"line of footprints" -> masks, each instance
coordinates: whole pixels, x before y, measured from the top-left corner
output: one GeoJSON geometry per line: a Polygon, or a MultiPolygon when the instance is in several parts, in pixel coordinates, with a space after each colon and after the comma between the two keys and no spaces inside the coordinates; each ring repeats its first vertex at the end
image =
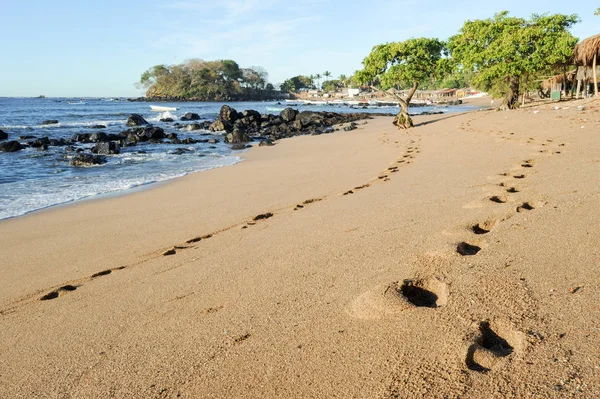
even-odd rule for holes
{"type": "MultiPolygon", "coordinates": [[[[157,256],[171,256],[175,255],[180,251],[196,248],[199,243],[217,235],[235,228],[246,229],[275,216],[274,212],[267,212],[256,216],[249,221],[231,226],[212,233],[191,238],[181,245],[174,246],[166,250],[162,250],[157,253],[157,256]]],[[[389,182],[392,174],[398,172],[401,166],[411,164],[415,158],[416,154],[420,153],[420,148],[416,140],[411,140],[404,153],[391,166],[367,183],[357,186],[350,190],[343,192],[341,195],[345,196],[370,187],[378,182],[389,182]]],[[[39,298],[39,300],[44,301],[52,300],[74,291],[86,283],[94,280],[100,277],[109,275],[113,272],[125,269],[132,266],[120,266],[115,268],[102,271],[85,278],[61,286],[53,289],[39,298]]],[[[308,206],[339,195],[334,194],[328,197],[314,198],[306,200],[301,203],[294,206],[282,209],[280,211],[290,210],[297,211],[304,209],[308,206]]]]}
{"type": "MultiPolygon", "coordinates": [[[[439,308],[447,304],[449,295],[448,284],[434,277],[427,278],[417,278],[381,285],[361,295],[350,305],[349,312],[351,316],[364,319],[387,317],[396,315],[410,308],[439,308]]],[[[521,351],[526,341],[525,335],[508,324],[501,321],[483,320],[476,325],[476,331],[469,333],[466,342],[470,342],[465,358],[465,364],[468,369],[477,372],[486,373],[508,360],[515,351],[521,351]]],[[[513,183],[527,178],[526,174],[520,171],[515,173],[501,173],[506,179],[497,185],[505,192],[488,197],[489,201],[498,204],[504,204],[510,201],[509,194],[522,191],[513,183]]],[[[476,236],[488,234],[514,214],[510,214],[503,218],[491,218],[469,227],[470,232],[476,236]]],[[[473,240],[467,239],[456,244],[456,252],[463,257],[474,256],[482,250],[480,243],[474,236],[473,240]]],[[[545,205],[544,201],[530,201],[520,203],[513,211],[517,213],[532,211],[545,205]]],[[[531,159],[523,162],[520,168],[527,169],[535,167],[535,160],[531,159]]]]}

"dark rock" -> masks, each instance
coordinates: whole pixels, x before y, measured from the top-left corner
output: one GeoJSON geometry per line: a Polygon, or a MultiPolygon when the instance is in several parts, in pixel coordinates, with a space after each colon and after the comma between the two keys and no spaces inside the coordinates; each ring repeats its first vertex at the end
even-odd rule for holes
{"type": "Polygon", "coordinates": [[[242,150],[246,148],[246,146],[245,144],[237,143],[238,144],[233,144],[231,147],[232,150],[242,150]]]}
{"type": "Polygon", "coordinates": [[[239,129],[234,129],[232,133],[228,133],[225,137],[224,141],[227,143],[243,143],[248,142],[253,140],[243,131],[239,129]]]}
{"type": "Polygon", "coordinates": [[[92,153],[97,154],[103,155],[118,154],[120,153],[120,145],[114,142],[100,142],[102,143],[97,143],[91,150],[92,153]]]}
{"type": "Polygon", "coordinates": [[[174,122],[174,119],[172,118],[163,118],[159,120],[162,122],[169,123],[174,122]]]}
{"type": "Polygon", "coordinates": [[[356,124],[353,122],[351,123],[350,124],[350,125],[343,128],[344,131],[349,131],[356,130],[358,128],[356,124]]]}
{"type": "Polygon", "coordinates": [[[192,131],[204,129],[203,125],[197,123],[193,123],[193,124],[186,125],[184,128],[184,131],[192,131]]]}
{"type": "Polygon", "coordinates": [[[280,112],[280,117],[281,119],[286,122],[291,122],[295,120],[296,116],[298,113],[297,111],[289,107],[280,112]]]}
{"type": "Polygon", "coordinates": [[[251,121],[261,121],[261,114],[258,112],[254,110],[245,110],[243,113],[244,118],[248,118],[251,121]]]}
{"type": "Polygon", "coordinates": [[[22,136],[19,136],[18,139],[20,140],[24,140],[35,139],[38,137],[31,135],[26,135],[22,136]]]}
{"type": "Polygon", "coordinates": [[[109,141],[109,138],[107,134],[103,132],[97,132],[99,133],[94,133],[89,136],[89,140],[92,142],[105,142],[109,141]]]}
{"type": "Polygon", "coordinates": [[[100,165],[106,163],[106,159],[102,156],[80,153],[71,159],[70,164],[72,166],[82,167],[96,165],[100,165]]]}
{"type": "Polygon", "coordinates": [[[131,114],[127,120],[126,125],[129,126],[138,126],[147,125],[149,124],[141,115],[137,114],[131,114]]]}
{"type": "Polygon", "coordinates": [[[230,122],[220,119],[222,118],[218,118],[209,126],[209,130],[213,132],[224,131],[230,131],[232,130],[232,126],[230,122]]]}
{"type": "Polygon", "coordinates": [[[177,155],[181,155],[183,154],[193,152],[189,149],[185,148],[178,148],[173,151],[170,152],[170,154],[177,155]]]}
{"type": "Polygon", "coordinates": [[[0,140],[4,140],[8,139],[8,134],[5,132],[1,130],[0,131],[0,140]]]}
{"type": "Polygon", "coordinates": [[[107,127],[104,125],[98,124],[100,125],[97,125],[91,126],[91,129],[104,129],[107,127]]]}
{"type": "Polygon", "coordinates": [[[233,123],[238,119],[242,117],[236,110],[227,105],[223,105],[220,110],[219,117],[222,121],[227,122],[233,123]]]}
{"type": "Polygon", "coordinates": [[[66,146],[72,144],[72,142],[71,141],[61,138],[59,139],[50,139],[50,145],[55,146],[66,146]]]}
{"type": "Polygon", "coordinates": [[[298,120],[294,120],[292,123],[291,121],[290,128],[293,130],[297,131],[301,131],[303,127],[302,124],[302,122],[298,120]]]}
{"type": "Polygon", "coordinates": [[[175,140],[178,138],[178,137],[176,133],[170,133],[166,136],[168,139],[175,140]]]}
{"type": "Polygon", "coordinates": [[[44,121],[43,121],[41,125],[50,125],[57,124],[60,122],[57,120],[46,120],[44,121]]]}
{"type": "Polygon", "coordinates": [[[217,139],[213,138],[210,139],[209,140],[208,138],[207,143],[214,144],[220,142],[217,139]]]}
{"type": "MultiPolygon", "coordinates": [[[[147,128],[144,128],[141,135],[146,137],[149,140],[158,140],[163,139],[166,137],[163,129],[158,127],[151,127],[147,128]]],[[[140,134],[138,134],[139,138],[140,134]]]]}
{"type": "Polygon", "coordinates": [[[24,147],[17,141],[5,141],[7,142],[0,143],[0,152],[16,152],[22,150],[24,147]]]}
{"type": "Polygon", "coordinates": [[[188,112],[181,117],[180,120],[185,121],[190,121],[199,120],[200,118],[199,114],[188,112]]]}
{"type": "Polygon", "coordinates": [[[262,140],[259,144],[259,146],[271,146],[275,145],[273,141],[270,139],[264,139],[266,140],[262,140]]]}
{"type": "Polygon", "coordinates": [[[29,143],[30,147],[35,148],[39,148],[50,145],[50,141],[49,137],[41,137],[43,138],[38,138],[38,139],[34,141],[29,143]]]}

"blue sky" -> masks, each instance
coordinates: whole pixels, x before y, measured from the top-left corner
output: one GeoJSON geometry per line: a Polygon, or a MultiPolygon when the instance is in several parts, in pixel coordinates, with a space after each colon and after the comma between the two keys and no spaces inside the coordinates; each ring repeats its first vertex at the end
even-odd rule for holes
{"type": "Polygon", "coordinates": [[[144,94],[133,85],[144,70],[155,64],[175,64],[190,58],[215,59],[234,59],[243,67],[262,65],[268,72],[271,83],[280,83],[287,78],[299,74],[314,74],[329,70],[336,76],[353,73],[373,46],[380,43],[424,36],[445,39],[457,32],[465,20],[491,17],[496,11],[509,10],[512,15],[527,17],[534,13],[578,13],[582,21],[572,29],[575,36],[584,38],[600,32],[600,18],[593,15],[600,4],[593,1],[568,2],[533,0],[478,1],[328,0],[120,0],[89,1],[83,0],[27,0],[19,1],[3,0],[0,9],[0,35],[3,56],[0,60],[0,96],[136,96],[144,94]]]}

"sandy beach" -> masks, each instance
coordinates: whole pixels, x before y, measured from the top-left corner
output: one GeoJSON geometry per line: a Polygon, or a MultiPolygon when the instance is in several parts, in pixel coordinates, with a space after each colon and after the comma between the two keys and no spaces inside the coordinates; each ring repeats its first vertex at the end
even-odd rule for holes
{"type": "Polygon", "coordinates": [[[599,101],[582,100],[541,105],[508,112],[480,111],[462,114],[415,117],[416,128],[399,132],[385,116],[359,123],[359,130],[281,140],[274,147],[252,148],[238,165],[193,174],[144,191],[48,209],[0,223],[2,248],[0,290],[0,398],[600,398],[600,200],[599,101]]]}

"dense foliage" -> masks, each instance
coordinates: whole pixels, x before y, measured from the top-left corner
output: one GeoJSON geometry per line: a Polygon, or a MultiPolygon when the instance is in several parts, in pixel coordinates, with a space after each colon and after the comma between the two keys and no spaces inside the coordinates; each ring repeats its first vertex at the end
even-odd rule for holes
{"type": "Polygon", "coordinates": [[[507,12],[500,12],[490,19],[483,20],[467,21],[458,34],[449,39],[448,47],[459,70],[472,75],[471,83],[477,88],[505,98],[505,107],[514,108],[518,105],[518,97],[522,86],[529,85],[540,78],[556,72],[569,63],[577,39],[571,35],[568,29],[578,21],[577,15],[533,15],[529,20],[509,16],[507,12]]]}
{"type": "Polygon", "coordinates": [[[156,65],[143,73],[139,82],[141,86],[146,89],[146,96],[153,98],[174,98],[193,99],[201,101],[215,101],[258,98],[270,95],[273,91],[273,86],[267,83],[268,73],[261,67],[240,68],[236,62],[231,60],[206,61],[198,59],[191,59],[182,64],[168,66],[164,65],[156,65]]]}
{"type": "Polygon", "coordinates": [[[408,113],[408,107],[412,98],[420,83],[440,78],[447,74],[450,69],[450,62],[445,56],[445,43],[437,39],[425,38],[415,38],[400,42],[389,43],[375,46],[370,53],[363,61],[363,69],[356,72],[355,77],[358,82],[383,90],[392,95],[398,100],[401,106],[401,111],[398,115],[397,127],[402,128],[412,127],[412,121],[408,113]],[[407,86],[411,87],[408,93],[404,98],[394,94],[396,90],[401,89],[407,86]]]}
{"type": "Polygon", "coordinates": [[[297,92],[304,89],[315,89],[316,87],[313,82],[314,78],[313,76],[298,75],[284,81],[280,86],[280,90],[286,92],[297,92]]]}

